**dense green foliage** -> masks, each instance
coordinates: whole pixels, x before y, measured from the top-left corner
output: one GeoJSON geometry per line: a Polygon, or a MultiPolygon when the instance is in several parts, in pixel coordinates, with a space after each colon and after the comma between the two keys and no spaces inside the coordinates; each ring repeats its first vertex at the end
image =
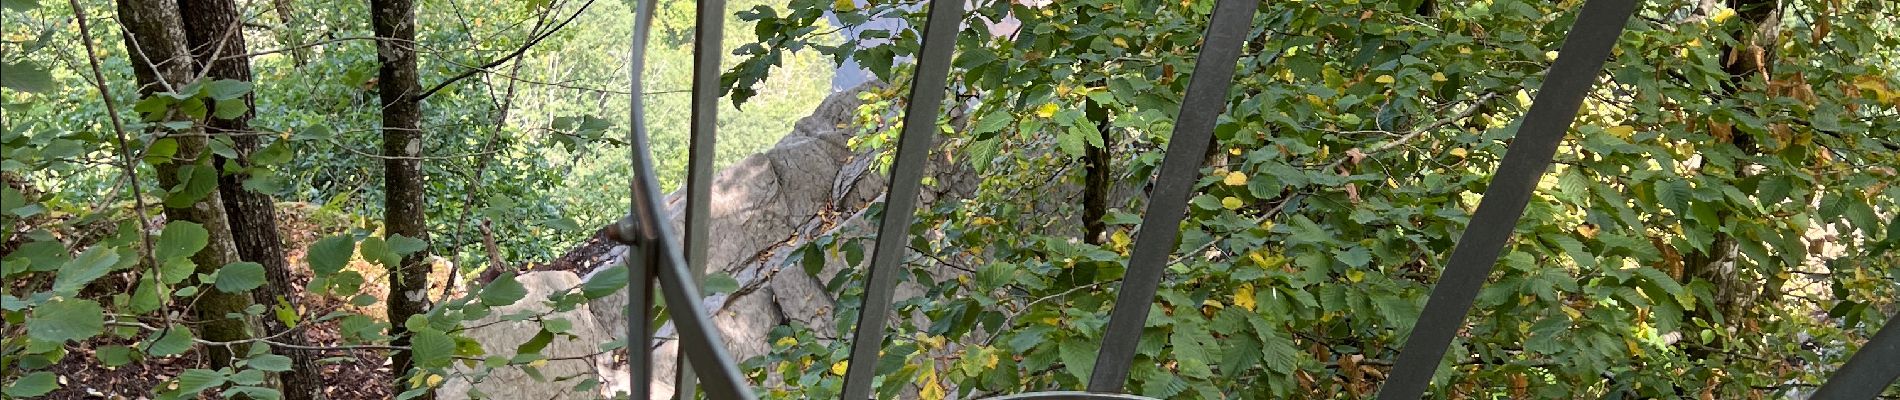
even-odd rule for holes
{"type": "MultiPolygon", "coordinates": [[[[193,348],[230,345],[196,338],[179,312],[207,293],[246,293],[268,284],[264,265],[236,261],[202,274],[190,256],[216,244],[204,224],[157,220],[159,205],[191,205],[214,192],[216,173],[245,174],[244,188],[315,206],[310,243],[298,252],[312,279],[301,296],[331,299],[330,307],[260,303],[228,318],[333,323],[345,347],[388,348],[392,324],[404,324],[417,369],[397,372],[415,397],[462,365],[478,379],[501,367],[536,372],[544,349],[573,323],[536,312],[502,316],[541,328],[513,357],[492,356],[465,334],[468,324],[512,303],[541,300],[566,310],[625,285],[625,270],[537,300],[508,272],[406,321],[379,321],[376,271],[427,248],[465,276],[490,263],[479,225],[491,225],[501,263],[546,262],[625,211],[628,2],[570,0],[487,3],[424,1],[417,15],[423,88],[528,46],[522,56],[445,87],[423,104],[430,241],[382,235],[376,56],[365,2],[302,3],[288,22],[265,2],[246,2],[255,82],[198,79],[141,99],[109,2],[79,1],[94,22],[85,40],[67,3],[8,0],[1,29],[0,168],[5,323],[0,360],[6,397],[32,397],[71,387],[58,367],[83,350],[110,368],[193,355],[193,348]],[[256,95],[253,127],[264,144],[243,168],[186,169],[166,188],[153,175],[178,152],[165,112],[199,119],[242,112],[246,93],[256,95]],[[107,88],[131,136],[120,140],[95,83],[107,88]],[[106,79],[96,83],[88,62],[98,61],[106,79]]],[[[1650,1],[1630,25],[1440,372],[1433,393],[1441,398],[1779,398],[1809,390],[1894,314],[1900,278],[1900,187],[1900,25],[1884,0],[1730,0],[1726,6],[1650,1]]],[[[1217,137],[1135,362],[1129,391],[1159,398],[1363,398],[1381,382],[1582,1],[1299,0],[1261,3],[1217,137]]],[[[1212,1],[1075,0],[1060,2],[976,2],[965,21],[951,77],[958,120],[944,119],[943,151],[982,177],[975,193],[920,210],[907,280],[927,289],[896,308],[931,323],[894,325],[879,366],[885,396],[911,390],[928,399],[1078,387],[1087,378],[1144,204],[1189,76],[1212,1]],[[1114,200],[1104,237],[1083,237],[1082,204],[1057,194],[1088,183],[1079,162],[1092,150],[1111,152],[1114,200]],[[1012,19],[1021,26],[993,32],[985,22],[1012,19]]],[[[896,18],[920,25],[921,2],[791,0],[787,2],[735,1],[725,30],[731,107],[720,110],[720,166],[770,145],[826,93],[831,63],[854,60],[893,85],[866,94],[860,149],[888,151],[917,45],[917,30],[866,28],[868,21],[896,18]]],[[[683,173],[693,4],[661,2],[645,83],[662,184],[673,187],[683,173]]],[[[744,363],[768,398],[835,398],[846,355],[844,334],[786,325],[774,331],[772,353],[744,363]]],[[[268,375],[292,369],[277,342],[257,337],[229,368],[184,370],[151,391],[159,398],[191,398],[201,392],[275,399],[268,375]]],[[[861,263],[868,237],[814,237],[785,267],[817,271],[828,254],[861,263]]],[[[861,273],[849,272],[827,283],[841,304],[837,327],[855,323],[861,273]]],[[[217,136],[210,151],[235,156],[229,137],[217,136]]],[[[602,383],[590,377],[552,377],[584,388],[602,383]]]]}
{"type": "MultiPolygon", "coordinates": [[[[1896,11],[1890,2],[1787,1],[1768,31],[1772,70],[1731,75],[1725,54],[1760,54],[1745,35],[1756,23],[1734,9],[1650,1],[1626,31],[1471,318],[1437,376],[1438,397],[1580,398],[1614,394],[1634,397],[1775,398],[1815,385],[1895,310],[1895,204],[1900,95],[1900,25],[1878,16],[1896,11]]],[[[1414,1],[1307,0],[1262,3],[1206,173],[1144,336],[1129,390],[1158,398],[1356,398],[1370,393],[1392,360],[1515,128],[1581,1],[1494,0],[1453,5],[1414,1]]],[[[1080,213],[1071,199],[1026,194],[1081,182],[1084,149],[1113,143],[1119,185],[1137,187],[1152,178],[1189,74],[1212,1],[1079,0],[1038,7],[1008,2],[980,3],[959,41],[951,89],[976,104],[968,124],[948,131],[947,150],[984,175],[974,197],[929,208],[917,224],[943,235],[921,236],[910,279],[931,289],[924,296],[899,302],[900,314],[928,316],[933,325],[896,327],[880,366],[887,392],[913,382],[925,398],[1082,387],[1092,363],[1142,206],[1139,195],[1108,213],[1113,236],[1099,246],[1076,236],[1079,222],[1031,214],[1050,206],[1080,213]],[[1021,29],[994,36],[978,21],[1022,18],[1021,29]],[[971,276],[935,279],[925,272],[942,266],[973,271],[971,276]]],[[[752,68],[799,46],[825,9],[853,19],[897,15],[918,26],[923,13],[909,1],[854,4],[799,0],[788,10],[759,10],[758,51],[727,78],[744,86],[768,75],[752,68]]],[[[843,344],[813,339],[834,334],[782,328],[778,351],[750,364],[794,383],[770,392],[782,398],[828,397],[836,391],[843,344]]],[[[891,44],[836,48],[804,43],[836,57],[856,57],[885,77],[907,74],[890,59],[916,53],[916,31],[900,30],[891,44]]],[[[866,238],[842,237],[817,240],[808,252],[861,252],[866,238]]],[[[832,283],[850,306],[858,289],[840,280],[832,283]]],[[[840,327],[856,320],[846,309],[840,327]]]]}
{"type": "MultiPolygon", "coordinates": [[[[418,11],[422,85],[425,89],[526,46],[523,55],[430,96],[424,105],[425,168],[433,243],[380,235],[382,198],[376,55],[366,2],[288,2],[290,11],[264,2],[243,2],[255,82],[201,79],[141,99],[111,1],[78,1],[90,17],[91,43],[81,37],[74,10],[63,1],[6,1],[0,56],[4,61],[4,212],[5,339],[0,345],[7,397],[31,397],[85,383],[85,377],[62,378],[58,364],[88,350],[111,368],[177,357],[196,346],[217,346],[194,337],[176,311],[190,307],[203,292],[248,293],[265,283],[263,266],[239,261],[194,277],[191,256],[208,246],[204,227],[178,220],[142,233],[140,220],[154,220],[159,205],[191,205],[215,190],[217,170],[199,169],[174,188],[157,185],[154,166],[170,162],[178,143],[162,130],[145,130],[176,108],[195,121],[244,113],[244,94],[255,94],[254,133],[265,142],[242,171],[226,164],[223,174],[248,173],[243,186],[286,202],[315,204],[298,213],[320,237],[302,256],[314,278],[298,297],[334,299],[321,308],[309,303],[258,304],[233,319],[275,318],[290,326],[312,321],[335,322],[346,346],[388,344],[387,323],[366,309],[383,300],[367,290],[387,278],[351,262],[379,267],[429,246],[460,274],[475,274],[490,263],[478,225],[489,224],[503,264],[546,263],[591,235],[597,227],[626,213],[627,58],[632,13],[629,3],[615,1],[427,2],[418,11]],[[96,52],[108,88],[131,136],[120,144],[90,70],[88,50],[96,52]],[[133,205],[134,184],[142,190],[141,205],[133,205]]],[[[460,331],[492,307],[523,301],[521,287],[505,276],[408,322],[420,370],[406,378],[420,387],[439,384],[451,359],[492,368],[533,368],[540,349],[528,344],[515,359],[486,359],[460,331]]],[[[672,188],[683,174],[692,6],[668,2],[648,59],[649,116],[664,185],[672,188]]],[[[813,55],[788,58],[767,99],[722,111],[718,165],[728,164],[774,143],[829,90],[830,63],[813,55]]],[[[265,375],[290,368],[268,338],[259,338],[233,369],[192,369],[150,391],[161,398],[193,398],[201,391],[276,399],[265,375]]],[[[614,279],[547,299],[565,308],[610,293],[614,279]]],[[[539,321],[549,329],[540,345],[567,328],[544,315],[522,314],[505,319],[539,321]]],[[[228,136],[213,137],[212,152],[228,158],[237,155],[228,136]]],[[[726,35],[739,36],[751,28],[735,18],[726,35]]],[[[735,8],[769,3],[740,0],[735,8]]]]}

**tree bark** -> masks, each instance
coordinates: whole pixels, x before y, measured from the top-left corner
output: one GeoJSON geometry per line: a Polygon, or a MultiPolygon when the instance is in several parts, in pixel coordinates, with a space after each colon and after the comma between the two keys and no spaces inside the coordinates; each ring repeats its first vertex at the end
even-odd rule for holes
{"type": "MultiPolygon", "coordinates": [[[[1722,45],[1720,57],[1723,68],[1729,77],[1720,90],[1724,95],[1732,96],[1743,90],[1745,82],[1759,78],[1765,81],[1772,76],[1779,17],[1779,0],[1727,0],[1728,7],[1734,9],[1740,22],[1729,34],[1737,38],[1736,45],[1722,45]]],[[[1740,256],[1738,238],[1727,233],[1717,231],[1707,251],[1692,251],[1684,256],[1684,278],[1706,280],[1714,286],[1715,309],[1698,308],[1690,316],[1714,322],[1714,312],[1719,314],[1733,324],[1749,317],[1747,313],[1759,297],[1762,285],[1750,276],[1744,276],[1738,266],[1740,256]]],[[[1749,155],[1759,152],[1749,134],[1734,135],[1733,144],[1749,155]]],[[[1727,221],[1732,213],[1727,207],[1717,212],[1718,220],[1727,221]]],[[[1744,160],[1737,160],[1737,165],[1721,166],[1729,171],[1742,171],[1744,160]]]]}
{"type": "Polygon", "coordinates": [[[293,65],[300,68],[308,64],[310,53],[310,48],[304,46],[304,25],[293,17],[295,7],[290,0],[272,0],[273,10],[282,24],[281,28],[275,35],[280,46],[291,49],[288,52],[293,61],[293,65]]]}
{"type": "MultiPolygon", "coordinates": [[[[187,84],[192,77],[192,60],[176,2],[172,0],[118,0],[117,7],[127,47],[143,98],[187,84]]],[[[213,273],[227,264],[238,260],[235,243],[228,225],[222,199],[219,193],[212,191],[197,199],[168,200],[164,212],[168,220],[198,223],[209,233],[207,246],[191,257],[197,273],[213,273]]],[[[185,182],[184,177],[200,178],[215,177],[216,173],[206,137],[198,124],[176,131],[154,124],[151,133],[166,140],[176,140],[178,147],[173,159],[153,166],[162,189],[173,190],[185,182]]],[[[248,296],[209,289],[202,291],[191,310],[200,324],[199,336],[210,341],[239,341],[251,338],[250,320],[227,318],[230,313],[242,314],[252,303],[248,296]]],[[[247,353],[245,346],[207,347],[207,358],[215,369],[232,366],[235,356],[247,353]]],[[[163,116],[167,121],[190,121],[191,117],[175,107],[163,116]]]]}
{"type": "Polygon", "coordinates": [[[1107,238],[1105,218],[1108,205],[1109,192],[1113,186],[1112,154],[1111,150],[1115,143],[1111,132],[1113,128],[1108,111],[1100,105],[1091,100],[1086,102],[1085,111],[1087,118],[1097,123],[1097,127],[1103,146],[1089,146],[1086,151],[1082,217],[1085,230],[1083,239],[1086,243],[1098,245],[1105,243],[1107,238]]]}
{"type": "MultiPolygon", "coordinates": [[[[270,195],[245,189],[242,184],[249,173],[220,173],[218,185],[239,259],[263,265],[268,277],[266,284],[252,291],[253,301],[271,307],[288,304],[294,311],[299,301],[291,284],[292,278],[277,226],[273,199],[270,195]]],[[[233,0],[179,0],[179,12],[188,28],[185,32],[199,71],[209,79],[251,82],[252,78],[248,57],[218,59],[246,53],[247,47],[241,26],[241,17],[233,0]]],[[[231,119],[212,118],[204,125],[207,133],[230,138],[239,159],[214,158],[217,164],[227,171],[251,166],[247,156],[258,149],[261,136],[250,134],[249,120],[255,115],[254,95],[247,92],[242,98],[246,106],[245,114],[231,119]]],[[[316,399],[321,395],[321,381],[310,353],[291,350],[286,352],[292,361],[292,369],[280,375],[285,399],[298,400],[316,399]]],[[[291,329],[286,323],[275,318],[261,318],[266,334],[276,336],[291,329]]],[[[279,341],[293,345],[303,345],[307,342],[300,333],[279,335],[279,341]]]]}
{"type": "MultiPolygon", "coordinates": [[[[420,155],[423,141],[420,126],[421,112],[418,97],[419,91],[415,45],[415,0],[371,0],[373,25],[378,42],[379,76],[379,93],[382,103],[382,126],[385,197],[385,235],[391,237],[399,235],[427,242],[425,190],[420,155]]],[[[431,252],[426,249],[404,257],[389,273],[390,289],[386,304],[395,346],[404,346],[409,341],[404,321],[427,310],[428,265],[425,261],[431,252]]],[[[397,350],[392,356],[393,370],[397,372],[397,393],[405,390],[401,376],[411,369],[413,362],[410,352],[397,350]]],[[[421,398],[433,399],[433,393],[421,398]]]]}

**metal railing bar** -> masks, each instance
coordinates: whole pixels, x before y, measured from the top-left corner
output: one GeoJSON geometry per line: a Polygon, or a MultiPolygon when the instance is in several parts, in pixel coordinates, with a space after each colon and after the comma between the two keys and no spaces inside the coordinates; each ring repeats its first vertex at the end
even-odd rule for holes
{"type": "MultiPolygon", "coordinates": [[[[629,399],[651,399],[651,349],[643,344],[650,342],[652,299],[653,253],[629,242],[630,248],[626,258],[628,303],[625,312],[627,320],[627,342],[629,369],[629,399]]],[[[629,51],[630,100],[629,165],[634,175],[638,175],[645,156],[640,153],[645,147],[642,73],[645,65],[645,51],[648,41],[656,0],[642,0],[636,5],[635,18],[629,51]]],[[[643,184],[636,180],[629,180],[629,211],[641,209],[643,184]]],[[[618,232],[628,227],[617,225],[608,227],[610,232],[618,232]]],[[[634,233],[632,229],[625,229],[627,234],[634,233]]],[[[630,238],[634,235],[618,235],[630,238]]]]}
{"type": "Polygon", "coordinates": [[[1452,339],[1464,324],[1464,319],[1522,215],[1539,179],[1545,173],[1559,144],[1576,117],[1585,96],[1591,88],[1636,6],[1636,0],[1590,0],[1584,5],[1519,128],[1464,233],[1455,246],[1447,266],[1429,298],[1380,393],[1379,400],[1418,399],[1424,394],[1452,339]]]}
{"type": "MultiPolygon", "coordinates": [[[[721,96],[720,78],[725,0],[697,0],[696,7],[695,39],[693,53],[692,96],[686,189],[683,244],[688,268],[695,287],[699,287],[707,270],[710,220],[709,213],[714,159],[716,155],[717,131],[717,113],[721,96]]],[[[688,400],[695,398],[696,378],[687,355],[683,350],[678,356],[677,377],[675,381],[675,399],[688,400]]]]}
{"type": "Polygon", "coordinates": [[[904,255],[925,165],[938,128],[937,119],[946,90],[946,82],[964,5],[963,0],[938,0],[930,2],[914,77],[912,81],[901,134],[890,174],[889,187],[869,268],[865,280],[865,291],[855,331],[841,398],[858,400],[870,398],[877,364],[898,274],[897,267],[904,255]]]}
{"type": "MultiPolygon", "coordinates": [[[[653,14],[657,0],[640,0],[637,5],[629,61],[630,85],[630,168],[635,178],[631,185],[631,213],[609,230],[619,241],[629,243],[648,253],[650,275],[657,278],[658,289],[668,305],[672,321],[678,332],[680,352],[686,356],[702,379],[703,387],[710,398],[722,399],[751,400],[756,398],[724,346],[720,333],[710,320],[676,237],[667,224],[663,202],[657,181],[645,124],[641,81],[653,14]]],[[[631,348],[646,347],[649,343],[632,341],[649,333],[629,330],[630,371],[650,370],[651,356],[633,358],[631,348]]],[[[648,284],[649,279],[630,279],[641,274],[629,270],[630,308],[640,302],[630,299],[637,293],[636,286],[648,284]]],[[[630,384],[636,387],[648,385],[649,379],[636,379],[630,384]]],[[[650,302],[640,309],[629,308],[629,312],[652,309],[650,302]]],[[[643,313],[629,316],[629,320],[644,319],[643,313]]],[[[651,372],[631,372],[636,377],[651,372]]]]}
{"type": "Polygon", "coordinates": [[[1900,314],[1896,314],[1818,389],[1811,398],[1815,400],[1856,400],[1873,399],[1900,378],[1900,322],[1900,314]]]}
{"type": "Polygon", "coordinates": [[[654,267],[659,260],[654,256],[658,253],[639,245],[631,245],[625,261],[629,278],[627,318],[628,322],[627,359],[634,364],[629,367],[630,385],[629,399],[651,399],[651,347],[640,344],[651,343],[653,331],[652,321],[654,305],[652,296],[654,267]]]}
{"type": "Polygon", "coordinates": [[[991,400],[1154,400],[1153,398],[1135,395],[1115,393],[1098,393],[1074,391],[1052,391],[1009,395],[987,398],[991,400]]]}
{"type": "Polygon", "coordinates": [[[1197,58],[1155,186],[1141,225],[1127,269],[1103,336],[1103,343],[1096,359],[1088,386],[1089,392],[1120,393],[1125,383],[1142,335],[1141,331],[1157,291],[1169,256],[1173,253],[1188,199],[1195,189],[1206,154],[1213,141],[1212,133],[1219,117],[1226,107],[1238,59],[1260,0],[1220,0],[1212,12],[1202,48],[1197,58]]]}

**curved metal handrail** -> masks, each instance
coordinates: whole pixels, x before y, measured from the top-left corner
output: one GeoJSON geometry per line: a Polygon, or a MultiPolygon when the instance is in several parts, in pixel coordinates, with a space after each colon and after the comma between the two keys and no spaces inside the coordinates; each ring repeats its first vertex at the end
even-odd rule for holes
{"type": "MultiPolygon", "coordinates": [[[[635,175],[630,186],[630,215],[608,230],[610,237],[631,246],[635,251],[628,255],[629,281],[629,312],[644,311],[629,317],[628,345],[630,362],[650,363],[651,355],[646,345],[651,339],[650,321],[646,313],[652,309],[650,288],[655,279],[669,307],[673,322],[678,329],[680,349],[704,380],[706,393],[712,398],[750,400],[755,398],[725,347],[719,333],[705,311],[700,294],[674,233],[666,224],[664,205],[657,182],[645,124],[642,78],[647,44],[657,0],[640,0],[637,6],[629,58],[630,120],[629,139],[630,167],[635,175]]],[[[637,365],[630,369],[631,398],[650,398],[650,369],[637,365]]]]}
{"type": "MultiPolygon", "coordinates": [[[[629,244],[629,310],[652,311],[652,283],[657,279],[678,327],[683,361],[678,396],[692,397],[692,370],[704,375],[708,398],[749,400],[754,398],[701,304],[695,278],[705,262],[710,178],[716,123],[720,31],[725,0],[698,0],[685,249],[667,226],[645,129],[641,75],[656,0],[638,0],[630,59],[630,112],[631,214],[607,230],[611,238],[629,244]]],[[[1384,400],[1415,399],[1422,395],[1530,199],[1535,183],[1544,173],[1627,21],[1635,13],[1637,0],[1589,0],[1583,8],[1473,216],[1453,250],[1450,261],[1378,397],[1384,400]]],[[[1146,319],[1176,237],[1218,117],[1225,109],[1234,69],[1260,0],[1219,0],[1211,19],[1149,204],[1088,383],[1089,391],[1037,392],[991,397],[998,400],[1133,400],[1150,398],[1122,393],[1146,319]]],[[[845,399],[869,398],[902,256],[945,90],[939,83],[946,81],[964,1],[931,1],[885,204],[866,279],[866,291],[855,332],[842,394],[845,399]]],[[[1890,322],[1816,392],[1816,399],[1869,399],[1900,377],[1900,326],[1890,322]]],[[[649,363],[651,334],[649,315],[629,317],[629,359],[649,363]]],[[[650,370],[631,367],[633,398],[650,398],[650,370]]]]}

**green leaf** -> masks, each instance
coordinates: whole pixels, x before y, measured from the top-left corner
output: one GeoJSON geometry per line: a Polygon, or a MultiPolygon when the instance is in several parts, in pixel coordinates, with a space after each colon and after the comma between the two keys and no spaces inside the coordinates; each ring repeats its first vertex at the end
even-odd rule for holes
{"type": "Polygon", "coordinates": [[[181,327],[176,327],[153,332],[147,339],[149,346],[144,349],[148,355],[161,357],[182,354],[193,345],[193,335],[189,330],[181,327]]]}
{"type": "Polygon", "coordinates": [[[544,349],[551,342],[554,337],[554,333],[547,330],[543,329],[528,341],[521,344],[517,349],[516,354],[537,354],[544,349]]]}
{"type": "Polygon", "coordinates": [[[248,386],[231,387],[223,392],[219,396],[226,398],[247,398],[255,400],[278,400],[282,399],[282,394],[278,390],[264,387],[248,386]]]}
{"type": "Polygon", "coordinates": [[[1065,367],[1064,369],[1077,379],[1086,381],[1092,373],[1093,368],[1099,348],[1099,344],[1079,338],[1071,338],[1061,342],[1058,349],[1059,357],[1065,367]]]}
{"type": "MultiPolygon", "coordinates": [[[[163,261],[158,271],[163,283],[171,285],[180,283],[191,277],[197,265],[189,258],[181,258],[172,259],[168,261],[163,261]]],[[[181,296],[187,296],[190,294],[178,294],[181,296]]]]}
{"type": "Polygon", "coordinates": [[[368,237],[359,243],[357,251],[361,258],[367,261],[379,264],[386,267],[397,267],[401,261],[400,257],[390,250],[387,240],[381,237],[368,237]]]}
{"type": "Polygon", "coordinates": [[[572,321],[562,318],[550,318],[542,321],[543,329],[549,332],[556,333],[566,333],[572,329],[572,321]]]}
{"type": "Polygon", "coordinates": [[[26,322],[29,338],[51,342],[80,341],[87,339],[102,333],[104,329],[104,311],[98,303],[88,299],[62,298],[47,302],[34,309],[26,322]]]}
{"type": "Polygon", "coordinates": [[[348,235],[339,235],[324,238],[313,244],[308,250],[307,261],[314,272],[319,277],[331,275],[341,270],[350,260],[355,248],[355,241],[348,235]]]}
{"type": "Polygon", "coordinates": [[[731,293],[739,288],[739,282],[727,273],[713,273],[707,275],[702,285],[704,292],[700,295],[707,296],[718,293],[731,293]]]}
{"type": "Polygon", "coordinates": [[[237,262],[225,266],[219,270],[214,286],[219,290],[228,293],[240,293],[255,289],[263,284],[266,279],[264,267],[260,264],[252,262],[237,262]]]}
{"type": "Polygon", "coordinates": [[[1001,131],[1009,125],[1013,120],[1013,115],[1000,109],[989,113],[978,119],[971,129],[971,134],[976,135],[1001,131]]]}
{"type": "Polygon", "coordinates": [[[105,275],[118,262],[119,256],[117,252],[104,246],[94,246],[60,267],[53,288],[53,292],[65,296],[74,296],[89,283],[105,275]]]}
{"type": "Polygon", "coordinates": [[[52,391],[60,386],[57,381],[57,377],[54,373],[47,371],[39,371],[24,375],[10,384],[4,389],[4,393],[10,397],[34,397],[43,395],[52,391]]]}
{"type": "Polygon", "coordinates": [[[264,354],[250,358],[247,363],[249,367],[264,371],[275,372],[282,372],[291,370],[291,359],[287,356],[272,354],[264,354]]]}
{"type": "Polygon", "coordinates": [[[101,346],[95,353],[95,357],[99,359],[101,363],[109,367],[116,367],[128,364],[132,361],[133,351],[130,347],[118,345],[101,346]]]}
{"type": "Polygon", "coordinates": [[[169,297],[169,291],[148,275],[140,278],[138,285],[131,297],[127,311],[136,314],[142,314],[157,310],[163,304],[163,299],[169,297]]]}
{"type": "Polygon", "coordinates": [[[517,274],[510,272],[502,275],[481,289],[480,299],[483,304],[492,307],[511,305],[525,297],[527,293],[526,288],[517,281],[517,274]]]}
{"type": "Polygon", "coordinates": [[[197,223],[182,221],[168,222],[162,230],[155,246],[154,256],[161,262],[177,258],[183,258],[192,256],[208,245],[208,231],[197,223]]]}
{"type": "Polygon", "coordinates": [[[250,110],[250,106],[245,101],[238,99],[227,99],[214,101],[215,106],[213,116],[220,119],[234,119],[242,116],[250,110]]]}
{"type": "Polygon", "coordinates": [[[583,296],[589,299],[596,299],[605,297],[625,288],[629,277],[627,266],[623,262],[602,270],[599,270],[590,276],[581,288],[583,296]]]}
{"type": "Polygon", "coordinates": [[[17,11],[28,11],[38,7],[37,0],[0,0],[0,7],[3,7],[8,10],[17,11]]]}
{"type": "Polygon", "coordinates": [[[1369,250],[1363,247],[1357,246],[1351,248],[1337,254],[1337,258],[1341,261],[1355,268],[1365,267],[1371,261],[1372,257],[1369,250]]]}
{"type": "MultiPolygon", "coordinates": [[[[165,207],[180,208],[192,207],[217,189],[217,170],[207,165],[183,165],[177,171],[178,183],[175,187],[167,188],[169,192],[164,199],[165,207]]],[[[179,121],[189,126],[190,121],[179,121]]],[[[202,104],[195,102],[188,102],[185,104],[202,104]]]]}
{"type": "Polygon", "coordinates": [[[265,371],[254,369],[245,369],[231,376],[229,380],[233,383],[240,385],[255,385],[263,383],[267,376],[265,371]]]}
{"type": "Polygon", "coordinates": [[[415,331],[411,344],[411,348],[416,366],[434,368],[447,367],[456,349],[456,342],[445,333],[432,330],[415,331]]]}
{"type": "Polygon", "coordinates": [[[203,391],[223,385],[226,381],[226,376],[218,371],[205,369],[189,369],[177,376],[178,391],[190,398],[203,391]]]}
{"type": "MultiPolygon", "coordinates": [[[[40,67],[36,64],[28,61],[17,63],[4,63],[4,68],[0,68],[0,86],[10,89],[32,93],[46,93],[58,89],[54,78],[47,69],[40,67]]],[[[9,0],[6,4],[6,8],[12,9],[19,5],[33,3],[17,0],[9,0]]]]}
{"type": "Polygon", "coordinates": [[[253,86],[250,82],[226,79],[212,81],[205,85],[205,89],[207,96],[215,100],[233,100],[243,96],[251,91],[253,86]]]}
{"type": "Polygon", "coordinates": [[[388,249],[398,257],[404,257],[427,249],[429,244],[423,240],[411,238],[398,234],[387,238],[388,249]]]}

